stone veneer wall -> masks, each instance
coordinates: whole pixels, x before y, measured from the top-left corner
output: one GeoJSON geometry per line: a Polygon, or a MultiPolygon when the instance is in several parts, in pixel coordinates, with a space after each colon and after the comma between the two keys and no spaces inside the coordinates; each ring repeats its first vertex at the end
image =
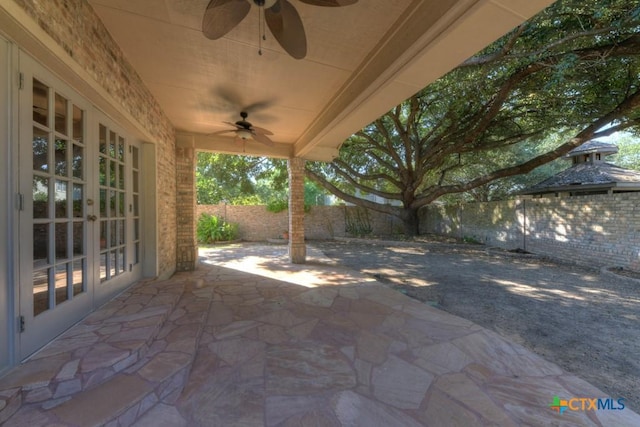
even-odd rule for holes
{"type": "MultiPolygon", "coordinates": [[[[288,230],[288,211],[276,213],[268,212],[265,206],[205,205],[196,205],[196,221],[203,212],[223,218],[227,217],[227,221],[239,224],[239,238],[248,241],[265,241],[269,239],[281,238],[283,232],[288,230]]],[[[335,237],[347,237],[345,218],[347,209],[353,211],[359,208],[351,206],[312,206],[309,212],[305,213],[304,223],[306,239],[314,240],[331,239],[335,237]]],[[[397,218],[369,210],[370,223],[373,229],[372,235],[389,235],[399,233],[402,229],[402,224],[397,218]]]]}
{"type": "Polygon", "coordinates": [[[533,253],[542,254],[562,260],[597,266],[617,266],[640,271],[640,193],[621,193],[612,195],[597,195],[573,197],[525,199],[484,203],[472,203],[456,205],[433,205],[421,210],[421,231],[475,239],[481,242],[507,249],[523,249],[533,253]]]}
{"type": "Polygon", "coordinates": [[[19,5],[37,22],[39,26],[61,46],[74,61],[78,64],[119,103],[121,108],[130,114],[153,136],[156,147],[157,164],[158,250],[159,276],[167,276],[176,269],[176,183],[175,140],[174,128],[140,78],[91,7],[85,0],[13,0],[19,5]]]}

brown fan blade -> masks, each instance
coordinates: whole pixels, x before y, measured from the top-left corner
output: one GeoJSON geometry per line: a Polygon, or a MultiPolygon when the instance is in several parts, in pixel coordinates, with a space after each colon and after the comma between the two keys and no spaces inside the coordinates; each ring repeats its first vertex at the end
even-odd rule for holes
{"type": "Polygon", "coordinates": [[[270,131],[266,129],[260,127],[252,126],[251,129],[257,133],[265,135],[273,135],[273,132],[270,131]]]}
{"type": "Polygon", "coordinates": [[[303,3],[316,6],[329,7],[338,7],[351,5],[357,3],[358,0],[299,0],[303,3]]]}
{"type": "Polygon", "coordinates": [[[270,8],[265,10],[265,19],[272,34],[285,51],[295,59],[301,59],[306,56],[307,48],[306,37],[302,21],[294,6],[287,0],[279,0],[270,8]]]}
{"type": "Polygon", "coordinates": [[[273,141],[265,135],[260,133],[253,132],[252,135],[254,140],[261,143],[271,147],[275,145],[273,141]]]}
{"type": "Polygon", "coordinates": [[[202,24],[202,31],[207,38],[214,40],[219,38],[225,35],[241,22],[250,10],[251,6],[246,0],[211,0],[205,11],[202,24]]]}
{"type": "Polygon", "coordinates": [[[238,124],[226,121],[222,122],[231,126],[233,126],[238,129],[244,129],[244,127],[239,125],[238,124]]]}
{"type": "Polygon", "coordinates": [[[218,131],[208,134],[208,136],[215,135],[223,134],[225,133],[236,132],[236,130],[234,129],[230,129],[228,130],[218,131]]]}

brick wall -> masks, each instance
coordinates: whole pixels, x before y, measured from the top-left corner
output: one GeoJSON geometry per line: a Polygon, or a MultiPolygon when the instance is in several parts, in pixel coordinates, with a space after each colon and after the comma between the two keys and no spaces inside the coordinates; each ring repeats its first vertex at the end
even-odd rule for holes
{"type": "Polygon", "coordinates": [[[640,271],[640,193],[626,193],[611,195],[598,195],[575,197],[526,199],[484,203],[473,203],[457,205],[434,205],[421,210],[421,231],[472,238],[481,242],[507,249],[518,248],[560,259],[598,266],[617,266],[640,271]]]}
{"type": "Polygon", "coordinates": [[[165,276],[174,271],[176,264],[176,184],[175,141],[174,128],[140,78],[125,57],[89,4],[84,0],[13,0],[24,9],[53,40],[64,49],[71,59],[81,66],[119,105],[124,110],[137,120],[153,137],[157,148],[158,234],[159,274],[165,276]]]}
{"type": "MultiPolygon", "coordinates": [[[[196,220],[203,213],[214,215],[227,219],[227,221],[239,224],[239,238],[248,241],[264,241],[281,237],[283,231],[288,230],[288,211],[274,213],[267,211],[266,206],[203,205],[198,205],[196,209],[196,220]]],[[[304,223],[305,229],[305,238],[314,240],[330,239],[334,237],[343,237],[347,235],[345,217],[347,210],[352,212],[359,208],[351,206],[313,206],[305,215],[304,223]]],[[[373,230],[371,234],[384,236],[398,233],[403,228],[399,220],[391,216],[368,210],[369,219],[373,230]]]]}

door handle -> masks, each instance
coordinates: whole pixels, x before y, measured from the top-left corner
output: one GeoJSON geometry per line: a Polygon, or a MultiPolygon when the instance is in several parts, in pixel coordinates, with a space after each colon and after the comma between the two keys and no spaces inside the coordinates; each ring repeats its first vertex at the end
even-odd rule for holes
{"type": "Polygon", "coordinates": [[[95,215],[88,215],[87,218],[89,221],[93,221],[92,222],[97,220],[97,216],[95,215]]]}

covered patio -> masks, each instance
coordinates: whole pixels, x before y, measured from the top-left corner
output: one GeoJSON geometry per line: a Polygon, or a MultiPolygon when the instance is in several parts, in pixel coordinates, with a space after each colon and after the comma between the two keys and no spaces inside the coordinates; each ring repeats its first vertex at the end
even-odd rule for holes
{"type": "Polygon", "coordinates": [[[13,426],[53,425],[68,426],[205,426],[218,425],[283,426],[306,425],[418,426],[423,425],[515,425],[637,426],[640,416],[629,410],[584,410],[578,400],[560,412],[552,407],[556,396],[563,400],[604,398],[606,394],[580,379],[562,371],[559,367],[477,325],[418,302],[367,277],[337,265],[311,246],[307,265],[291,265],[282,246],[238,245],[229,249],[204,252],[196,271],[177,274],[167,281],[143,281],[68,331],[0,382],[0,422],[13,426]]]}
{"type": "Polygon", "coordinates": [[[304,167],[307,160],[331,161],[344,139],[552,2],[548,0],[371,0],[333,9],[296,2],[308,39],[307,56],[296,61],[268,37],[259,56],[259,15],[254,13],[219,41],[202,37],[202,17],[209,0],[7,0],[0,3],[0,166],[0,388],[0,425],[271,425],[516,424],[639,425],[638,416],[630,411],[567,411],[560,415],[549,408],[554,396],[601,397],[599,390],[474,324],[423,305],[353,272],[330,264],[305,244],[303,198],[304,167]],[[195,166],[197,150],[288,158],[290,192],[288,249],[270,253],[268,248],[199,264],[195,232],[195,166]],[[242,110],[255,125],[270,130],[273,145],[216,134],[238,119],[242,110]]]}

